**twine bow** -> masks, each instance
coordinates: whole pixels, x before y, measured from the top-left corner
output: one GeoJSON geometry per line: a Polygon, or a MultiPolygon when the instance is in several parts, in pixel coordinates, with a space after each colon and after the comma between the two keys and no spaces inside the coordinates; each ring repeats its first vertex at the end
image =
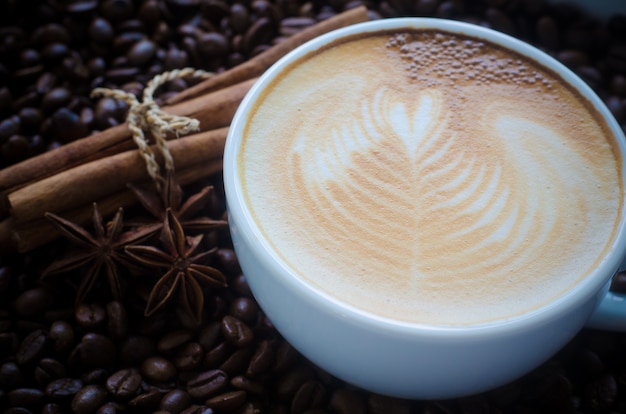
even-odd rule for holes
{"type": "Polygon", "coordinates": [[[158,87],[168,82],[179,78],[192,77],[204,79],[210,77],[211,73],[191,68],[183,68],[159,74],[149,81],[143,91],[143,102],[139,102],[137,98],[132,94],[119,89],[96,88],[91,92],[91,97],[110,97],[114,99],[125,101],[129,106],[127,118],[128,127],[132,134],[132,138],[138,147],[140,154],[145,161],[147,170],[159,191],[165,180],[154,153],[145,136],[144,131],[149,131],[155,139],[155,145],[163,158],[166,171],[174,171],[174,161],[167,146],[166,135],[173,132],[177,137],[199,130],[199,121],[188,117],[169,114],[163,111],[154,100],[153,96],[158,87]]]}

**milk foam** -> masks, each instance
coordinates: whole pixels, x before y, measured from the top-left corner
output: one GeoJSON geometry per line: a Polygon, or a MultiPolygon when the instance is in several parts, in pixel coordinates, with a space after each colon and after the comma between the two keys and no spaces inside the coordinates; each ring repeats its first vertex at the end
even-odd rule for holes
{"type": "Polygon", "coordinates": [[[606,129],[586,107],[585,102],[538,66],[481,42],[449,35],[411,33],[373,36],[338,45],[293,66],[258,103],[247,128],[241,163],[247,202],[259,226],[278,254],[306,281],[353,306],[381,316],[415,323],[470,324],[511,317],[536,308],[567,291],[597,265],[615,228],[621,207],[620,162],[606,129]],[[441,59],[414,59],[422,50],[445,46],[430,56],[449,54],[455,73],[442,72],[441,59]],[[472,76],[464,76],[464,64],[472,67],[472,76]]]}

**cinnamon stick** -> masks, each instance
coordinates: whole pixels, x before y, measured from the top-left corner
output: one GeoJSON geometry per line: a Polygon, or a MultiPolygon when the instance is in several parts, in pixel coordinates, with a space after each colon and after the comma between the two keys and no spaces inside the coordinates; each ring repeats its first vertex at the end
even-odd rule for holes
{"type": "MultiPolygon", "coordinates": [[[[16,226],[10,217],[0,223],[0,247],[15,250],[19,253],[24,253],[59,238],[61,235],[51,222],[43,218],[16,226]]],[[[186,185],[219,172],[222,168],[222,161],[220,157],[176,171],[176,176],[180,185],[186,185]]],[[[112,215],[120,207],[127,208],[137,203],[136,196],[129,190],[125,189],[119,192],[96,201],[100,212],[104,217],[112,215]]],[[[92,206],[90,202],[82,206],[63,213],[64,216],[81,225],[88,225],[91,218],[92,206]]]]}
{"type": "MultiPolygon", "coordinates": [[[[8,197],[12,216],[17,225],[42,218],[45,212],[59,213],[121,191],[128,182],[139,182],[149,178],[144,162],[137,150],[131,150],[77,166],[36,182],[12,192],[8,197]]],[[[186,167],[220,157],[223,153],[228,128],[227,127],[196,134],[170,141],[168,146],[177,169],[186,167]]]]}
{"type": "MultiPolygon", "coordinates": [[[[134,144],[130,138],[130,133],[126,124],[122,124],[84,138],[77,140],[4,169],[0,170],[0,190],[6,194],[28,184],[72,167],[117,153],[134,148],[134,144]]],[[[167,112],[176,115],[183,115],[199,119],[201,131],[224,127],[229,125],[235,112],[241,101],[254,82],[254,79],[234,84],[227,88],[172,106],[161,108],[167,112]]],[[[0,205],[0,218],[2,210],[0,205]]]]}
{"type": "Polygon", "coordinates": [[[369,20],[368,19],[366,6],[360,6],[324,20],[297,33],[241,64],[227,71],[216,75],[180,92],[168,100],[167,104],[174,104],[251,78],[260,76],[264,72],[279,59],[298,46],[321,35],[336,29],[369,20]]]}

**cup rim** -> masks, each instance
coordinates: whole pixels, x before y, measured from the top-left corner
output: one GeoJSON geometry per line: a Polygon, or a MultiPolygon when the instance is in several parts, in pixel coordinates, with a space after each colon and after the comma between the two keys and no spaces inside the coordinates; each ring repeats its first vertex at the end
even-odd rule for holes
{"type": "Polygon", "coordinates": [[[614,273],[621,263],[626,252],[626,230],[625,197],[623,193],[618,226],[605,256],[598,264],[595,270],[580,280],[571,288],[549,303],[519,315],[476,324],[440,325],[399,321],[354,307],[328,294],[307,281],[287,265],[274,250],[252,218],[243,194],[240,177],[236,165],[249,108],[260,96],[264,87],[274,79],[286,66],[304,55],[337,39],[361,33],[408,28],[441,30],[481,38],[523,55],[558,73],[568,84],[584,95],[602,116],[614,136],[619,149],[622,187],[626,184],[626,169],[624,163],[626,156],[626,136],[606,105],[591,88],[579,76],[547,53],[523,41],[504,33],[466,22],[435,18],[417,17],[399,17],[375,20],[359,23],[324,34],[299,46],[284,56],[263,73],[243,99],[235,114],[228,133],[223,160],[223,172],[228,211],[237,224],[237,232],[246,240],[247,248],[254,250],[257,257],[276,270],[274,276],[320,307],[334,313],[341,313],[353,323],[399,334],[422,334],[451,337],[482,335],[498,335],[532,326],[538,322],[551,320],[582,305],[603,289],[611,279],[605,276],[614,273]]]}

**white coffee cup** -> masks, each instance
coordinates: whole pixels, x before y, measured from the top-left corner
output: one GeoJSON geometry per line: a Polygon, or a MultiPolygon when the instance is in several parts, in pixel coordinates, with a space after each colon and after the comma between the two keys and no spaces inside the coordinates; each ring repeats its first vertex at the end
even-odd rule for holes
{"type": "Polygon", "coordinates": [[[622,261],[626,251],[626,216],[623,211],[625,174],[622,162],[626,155],[626,140],[620,127],[602,102],[589,87],[568,69],[546,54],[512,37],[477,26],[438,19],[416,18],[382,19],[356,25],[324,35],[298,48],[271,67],[254,86],[240,106],[231,125],[224,156],[224,179],[232,238],[242,269],[259,304],[280,333],[298,350],[315,364],[346,382],[381,394],[410,398],[450,398],[476,393],[500,386],[521,376],[551,357],[585,326],[604,329],[626,329],[626,308],[622,296],[608,292],[609,283],[622,261]],[[280,75],[300,59],[340,39],[367,32],[396,31],[405,28],[431,29],[464,34],[496,44],[525,56],[556,73],[591,103],[614,137],[618,155],[620,187],[616,187],[620,205],[613,233],[602,235],[608,246],[596,262],[595,268],[566,291],[542,305],[519,314],[481,323],[449,324],[404,321],[362,310],[330,294],[301,276],[279,252],[251,213],[242,183],[242,143],[254,107],[261,98],[267,95],[280,75]]]}

